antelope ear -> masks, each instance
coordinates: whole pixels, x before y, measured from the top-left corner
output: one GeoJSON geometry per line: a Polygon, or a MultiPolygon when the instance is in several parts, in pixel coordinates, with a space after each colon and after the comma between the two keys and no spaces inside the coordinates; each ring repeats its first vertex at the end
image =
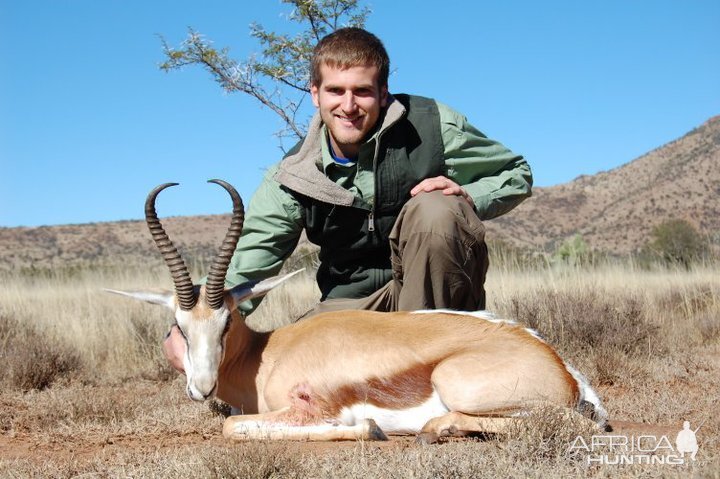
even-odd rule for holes
{"type": "Polygon", "coordinates": [[[109,289],[104,288],[104,291],[125,296],[134,299],[154,304],[163,306],[174,311],[176,310],[175,294],[171,291],[163,290],[141,290],[125,291],[109,289]]]}
{"type": "Polygon", "coordinates": [[[288,274],[275,276],[258,282],[247,282],[236,286],[229,290],[236,304],[247,300],[265,295],[271,290],[293,276],[303,271],[304,271],[304,268],[288,274]]]}

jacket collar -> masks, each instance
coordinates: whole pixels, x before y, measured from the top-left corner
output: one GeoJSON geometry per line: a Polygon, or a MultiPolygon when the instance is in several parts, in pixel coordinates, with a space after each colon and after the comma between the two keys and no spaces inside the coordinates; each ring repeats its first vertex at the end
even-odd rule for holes
{"type": "MultiPolygon", "coordinates": [[[[274,177],[276,181],[292,190],[322,202],[344,206],[351,206],[356,205],[357,199],[354,194],[327,178],[324,173],[322,146],[322,142],[326,140],[322,121],[319,113],[315,113],[310,123],[307,134],[298,152],[283,159],[274,177]]],[[[382,117],[380,126],[367,142],[378,141],[382,134],[404,116],[406,112],[405,107],[389,94],[388,105],[382,117]]]]}

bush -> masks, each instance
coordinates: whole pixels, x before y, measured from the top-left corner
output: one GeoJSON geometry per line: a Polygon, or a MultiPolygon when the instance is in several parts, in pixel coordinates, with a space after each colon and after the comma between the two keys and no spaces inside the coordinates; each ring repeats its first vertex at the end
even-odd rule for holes
{"type": "Polygon", "coordinates": [[[80,357],[74,352],[39,333],[35,329],[16,320],[3,316],[0,320],[0,343],[3,347],[0,353],[0,360],[4,364],[0,370],[0,384],[7,388],[25,391],[45,389],[58,380],[70,376],[81,368],[80,357]]]}
{"type": "Polygon", "coordinates": [[[586,241],[578,233],[572,237],[566,240],[558,247],[553,255],[553,262],[560,262],[569,264],[573,266],[579,266],[589,263],[592,255],[590,248],[586,241]]]}
{"type": "Polygon", "coordinates": [[[643,249],[642,256],[652,259],[659,260],[668,265],[678,265],[688,268],[693,264],[705,258],[708,252],[708,242],[697,230],[694,226],[684,219],[671,219],[663,222],[653,228],[650,239],[643,249]]]}

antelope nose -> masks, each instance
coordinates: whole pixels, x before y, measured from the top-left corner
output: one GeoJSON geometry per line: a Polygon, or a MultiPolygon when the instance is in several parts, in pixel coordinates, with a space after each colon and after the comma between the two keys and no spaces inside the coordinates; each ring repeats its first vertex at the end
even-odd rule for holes
{"type": "Polygon", "coordinates": [[[215,385],[207,394],[203,394],[203,400],[205,400],[209,399],[214,396],[214,394],[216,389],[215,385]]]}
{"type": "Polygon", "coordinates": [[[186,390],[187,394],[192,400],[201,402],[206,400],[212,397],[216,390],[216,381],[211,384],[203,385],[202,386],[195,384],[189,384],[186,390]]]}

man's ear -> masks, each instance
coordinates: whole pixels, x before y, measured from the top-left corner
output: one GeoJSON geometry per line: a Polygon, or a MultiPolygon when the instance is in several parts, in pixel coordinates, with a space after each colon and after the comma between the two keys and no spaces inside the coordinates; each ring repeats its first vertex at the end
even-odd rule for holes
{"type": "Polygon", "coordinates": [[[311,84],[311,91],[310,89],[312,101],[315,107],[319,109],[319,86],[315,84],[311,84]]]}
{"type": "Polygon", "coordinates": [[[388,95],[389,97],[388,91],[388,87],[389,86],[385,85],[381,87],[380,97],[381,103],[381,107],[386,107],[388,102],[388,95]]]}

